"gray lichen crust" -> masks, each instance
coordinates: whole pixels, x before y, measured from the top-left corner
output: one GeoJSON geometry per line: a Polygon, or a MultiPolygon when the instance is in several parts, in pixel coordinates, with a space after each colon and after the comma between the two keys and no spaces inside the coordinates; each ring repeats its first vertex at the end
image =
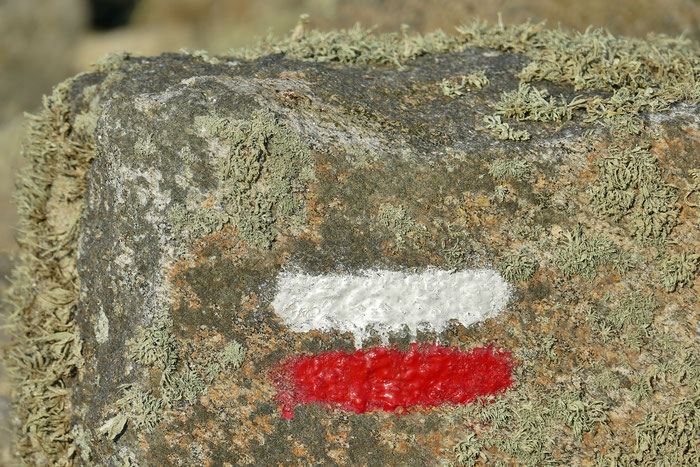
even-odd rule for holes
{"type": "MultiPolygon", "coordinates": [[[[217,58],[201,51],[150,58],[110,56],[87,72],[58,85],[30,126],[17,199],[23,221],[20,260],[12,276],[10,325],[13,342],[5,357],[14,381],[16,457],[31,465],[119,465],[300,463],[410,465],[440,461],[471,465],[582,463],[640,465],[666,460],[679,465],[700,463],[700,356],[698,352],[698,202],[700,67],[698,46],[683,39],[652,37],[646,40],[618,38],[595,29],[574,33],[531,24],[489,27],[477,21],[453,34],[376,34],[358,27],[344,31],[309,31],[303,18],[290,36],[217,58]],[[266,372],[288,354],[352,349],[352,338],[338,333],[292,333],[270,306],[277,276],[286,265],[319,274],[379,267],[410,270],[432,265],[453,270],[494,264],[517,291],[505,315],[469,329],[460,326],[419,337],[466,349],[488,341],[501,344],[516,356],[515,384],[504,395],[461,407],[445,406],[400,418],[380,412],[353,414],[300,406],[293,420],[281,419],[266,372]]],[[[405,347],[410,336],[396,334],[391,342],[405,347]]]]}

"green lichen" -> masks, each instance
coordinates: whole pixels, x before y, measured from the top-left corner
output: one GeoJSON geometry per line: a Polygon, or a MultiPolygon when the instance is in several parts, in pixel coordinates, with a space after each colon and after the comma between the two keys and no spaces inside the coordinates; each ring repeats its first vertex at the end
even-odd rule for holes
{"type": "Polygon", "coordinates": [[[126,345],[129,359],[133,360],[143,365],[153,366],[159,369],[162,373],[164,382],[168,375],[173,372],[177,363],[179,346],[177,341],[171,331],[172,325],[172,319],[163,312],[155,317],[152,324],[147,328],[139,328],[137,332],[137,336],[131,339],[127,340],[126,345]]]}
{"type": "Polygon", "coordinates": [[[397,248],[401,250],[406,246],[406,238],[411,234],[421,234],[428,229],[424,225],[412,219],[407,213],[403,206],[394,206],[388,203],[381,203],[377,217],[379,222],[390,230],[394,235],[397,248]]]}
{"type": "Polygon", "coordinates": [[[212,116],[197,116],[194,123],[208,135],[224,141],[231,149],[231,154],[220,165],[220,188],[217,194],[217,200],[238,230],[238,234],[247,244],[260,249],[269,249],[278,234],[286,230],[297,235],[306,224],[304,193],[308,182],[314,178],[311,152],[305,143],[270,111],[264,109],[253,112],[249,120],[240,121],[212,116]]]}
{"type": "Polygon", "coordinates": [[[608,423],[607,411],[610,405],[605,402],[600,400],[591,400],[585,397],[582,393],[574,391],[566,391],[561,397],[556,400],[557,407],[559,414],[559,418],[563,420],[565,425],[571,428],[575,438],[581,440],[584,433],[592,431],[595,425],[608,423]]]}
{"type": "Polygon", "coordinates": [[[163,404],[161,400],[152,396],[149,391],[145,391],[137,386],[123,385],[124,392],[122,398],[117,401],[116,405],[124,410],[128,415],[129,421],[133,423],[136,429],[143,429],[147,432],[151,432],[162,418],[162,413],[163,404]]]}
{"type": "Polygon", "coordinates": [[[88,110],[76,116],[74,122],[74,127],[77,132],[84,135],[93,135],[101,112],[101,103],[98,95],[99,87],[100,86],[94,85],[85,88],[83,92],[86,100],[90,103],[88,110]]]}
{"type": "Polygon", "coordinates": [[[233,369],[238,369],[242,364],[246,355],[246,350],[240,343],[233,341],[220,351],[215,361],[211,362],[205,369],[204,378],[209,383],[213,382],[225,368],[229,367],[233,369]]]}
{"type": "Polygon", "coordinates": [[[205,391],[207,384],[204,378],[196,371],[185,365],[185,367],[172,376],[169,382],[164,389],[163,399],[170,404],[175,401],[184,400],[191,406],[197,401],[201,393],[205,391]]]}
{"type": "Polygon", "coordinates": [[[231,56],[252,59],[271,54],[281,53],[288,57],[301,60],[321,62],[338,62],[348,64],[358,64],[393,65],[401,68],[403,63],[428,53],[453,50],[457,45],[456,39],[439,30],[423,35],[409,33],[408,26],[402,25],[402,34],[390,33],[375,35],[371,30],[363,29],[358,22],[353,28],[323,32],[316,30],[307,30],[305,26],[308,19],[308,15],[300,19],[292,34],[283,38],[276,38],[270,35],[255,46],[230,51],[231,56]]]}
{"type": "Polygon", "coordinates": [[[471,467],[475,466],[479,459],[486,460],[486,456],[482,451],[484,442],[476,437],[475,433],[471,432],[467,434],[464,440],[459,442],[453,449],[457,456],[457,462],[461,464],[462,466],[471,467]]]}
{"type": "Polygon", "coordinates": [[[140,467],[140,465],[137,461],[134,454],[125,449],[120,451],[117,455],[117,463],[118,467],[140,467]]]}
{"type": "Polygon", "coordinates": [[[230,220],[229,216],[213,207],[196,209],[190,210],[186,205],[180,204],[173,204],[168,208],[167,213],[168,219],[177,235],[181,237],[188,236],[192,239],[199,238],[212,233],[220,231],[230,220]]]}
{"type": "Polygon", "coordinates": [[[107,435],[109,439],[115,440],[126,428],[127,424],[131,422],[137,430],[142,428],[147,432],[151,432],[162,418],[162,411],[163,405],[162,400],[153,397],[150,393],[137,386],[127,384],[120,387],[123,391],[123,395],[115,404],[119,411],[119,413],[105,422],[98,430],[98,435],[107,435]]]}
{"type": "Polygon", "coordinates": [[[75,445],[79,448],[80,457],[83,462],[87,463],[91,460],[92,456],[92,451],[90,445],[92,438],[89,432],[86,432],[82,426],[75,424],[72,429],[71,432],[73,436],[75,445]]]}
{"type": "Polygon", "coordinates": [[[634,455],[637,462],[652,463],[662,463],[670,465],[700,465],[700,447],[698,443],[698,426],[700,426],[700,395],[696,394],[678,402],[668,409],[647,414],[642,422],[635,426],[634,433],[636,442],[634,455]]]}
{"type": "Polygon", "coordinates": [[[469,462],[474,461],[478,455],[476,448],[484,455],[486,464],[493,464],[495,460],[483,447],[489,449],[494,448],[500,453],[507,454],[523,465],[558,465],[552,454],[555,441],[555,432],[566,426],[574,438],[580,441],[585,433],[591,432],[599,428],[607,429],[609,405],[603,401],[595,399],[587,393],[558,386],[548,389],[540,385],[520,387],[501,398],[481,398],[475,403],[464,409],[468,419],[491,425],[476,437],[472,434],[461,448],[459,443],[453,450],[469,462]]]}
{"type": "Polygon", "coordinates": [[[606,264],[610,264],[614,262],[615,258],[619,258],[620,252],[609,239],[599,237],[585,238],[581,226],[577,225],[573,231],[564,232],[565,242],[564,247],[560,249],[559,254],[555,257],[554,262],[566,277],[571,277],[575,275],[579,275],[587,281],[591,281],[597,277],[600,267],[606,264]]]}
{"type": "MultiPolygon", "coordinates": [[[[7,330],[9,343],[3,351],[4,366],[12,384],[11,400],[13,425],[12,450],[26,465],[68,465],[73,462],[76,451],[70,422],[72,417],[70,399],[69,381],[81,365],[81,342],[74,316],[80,288],[80,280],[76,266],[80,214],[85,184],[83,178],[94,156],[93,135],[87,132],[90,125],[71,126],[70,95],[79,76],[58,84],[50,96],[44,96],[42,111],[37,115],[28,115],[28,132],[23,151],[27,166],[18,172],[15,199],[19,217],[18,242],[20,251],[11,275],[3,326],[7,330]]],[[[88,99],[96,99],[94,89],[83,96],[88,99]]],[[[94,121],[94,116],[85,114],[82,122],[94,121]]],[[[89,114],[96,107],[87,101],[89,114]]]]}
{"type": "Polygon", "coordinates": [[[494,195],[495,197],[499,202],[503,202],[509,192],[509,188],[507,186],[501,185],[497,185],[494,190],[494,195]]]}
{"type": "Polygon", "coordinates": [[[487,129],[489,129],[493,135],[497,136],[499,139],[504,140],[523,141],[531,138],[530,134],[524,130],[516,130],[510,127],[509,123],[502,122],[500,116],[496,115],[490,116],[484,116],[483,121],[487,129]]]}
{"type": "Polygon", "coordinates": [[[700,434],[700,369],[700,357],[695,346],[691,344],[680,345],[677,341],[668,357],[647,368],[631,385],[632,399],[635,404],[650,403],[643,420],[634,426],[633,433],[635,440],[634,451],[624,452],[618,448],[603,459],[608,463],[617,463],[621,465],[647,465],[648,463],[674,465],[697,465],[700,460],[700,447],[697,442],[700,434]],[[658,399],[653,400],[649,397],[655,392],[667,393],[680,390],[689,390],[688,395],[678,398],[671,404],[659,404],[658,399]]]}
{"type": "MultiPolygon", "coordinates": [[[[673,39],[661,36],[650,35],[646,40],[614,37],[601,29],[588,28],[584,33],[572,33],[562,30],[534,30],[532,25],[528,32],[534,34],[523,46],[526,54],[533,59],[518,75],[522,82],[530,82],[546,79],[555,83],[572,85],[577,90],[597,89],[611,91],[611,97],[588,97],[579,102],[579,107],[584,107],[591,121],[619,115],[637,116],[643,111],[653,112],[667,109],[671,103],[683,100],[697,101],[699,94],[697,85],[700,68],[696,45],[684,38],[673,39]]],[[[528,25],[522,25],[520,29],[526,29],[528,25]]]]}
{"type": "MultiPolygon", "coordinates": [[[[606,310],[590,309],[586,319],[597,333],[603,343],[607,343],[614,338],[623,339],[626,346],[639,350],[645,345],[645,338],[649,338],[652,332],[652,326],[654,319],[654,311],[660,306],[652,294],[643,295],[638,291],[634,291],[624,296],[618,303],[611,306],[606,310]]],[[[604,303],[610,303],[614,300],[609,293],[604,296],[604,303]]]]}
{"type": "Polygon", "coordinates": [[[588,378],[587,383],[590,387],[607,394],[609,392],[619,390],[621,386],[619,377],[617,375],[614,371],[607,370],[602,368],[602,364],[599,362],[595,362],[591,366],[591,370],[592,376],[588,378]]]}
{"type": "Polygon", "coordinates": [[[591,186],[589,192],[593,204],[599,213],[610,217],[616,222],[629,214],[631,230],[637,239],[643,242],[664,242],[677,222],[680,208],[676,205],[678,198],[673,187],[663,181],[663,174],[658,162],[650,153],[647,146],[621,149],[613,145],[595,164],[599,171],[597,182],[591,186]]]}
{"type": "Polygon", "coordinates": [[[539,90],[526,83],[520,83],[518,89],[514,91],[502,93],[500,101],[495,104],[496,113],[505,117],[518,120],[528,120],[546,122],[568,120],[572,119],[572,110],[578,106],[583,99],[577,98],[567,103],[565,99],[561,96],[558,101],[554,97],[549,97],[546,90],[539,90]]]}
{"type": "Polygon", "coordinates": [[[217,65],[221,63],[221,60],[215,57],[209,55],[209,53],[205,50],[197,50],[193,51],[189,49],[185,48],[181,48],[179,52],[194,57],[199,58],[205,62],[212,65],[217,65]]]}
{"type": "MultiPolygon", "coordinates": [[[[557,103],[536,91],[516,92],[519,114],[528,119],[550,121],[571,118],[571,110],[582,109],[587,115],[586,122],[601,121],[611,126],[613,134],[635,134],[642,130],[642,122],[638,117],[641,112],[666,110],[673,103],[685,100],[695,103],[700,102],[700,62],[697,45],[683,37],[675,39],[652,34],[645,40],[613,36],[602,29],[588,28],[584,33],[567,31],[562,29],[546,30],[543,23],[535,24],[528,22],[506,26],[501,22],[490,28],[485,21],[475,20],[472,24],[456,27],[458,35],[450,36],[440,30],[426,34],[409,34],[407,26],[403,26],[401,35],[394,33],[375,35],[357,25],[353,29],[325,32],[305,29],[309,16],[304,16],[289,37],[277,39],[270,36],[255,47],[231,52],[235,56],[252,59],[272,53],[282,53],[291,58],[324,62],[389,64],[401,68],[406,62],[429,53],[459,52],[469,47],[483,47],[525,54],[531,61],[517,74],[522,84],[543,80],[571,86],[580,91],[597,90],[606,91],[608,95],[597,94],[586,97],[578,96],[568,103],[561,100],[557,103]]],[[[497,120],[491,124],[501,139],[529,139],[525,131],[510,131],[497,120]]],[[[508,112],[516,109],[506,105],[508,112]]]]}
{"type": "Polygon", "coordinates": [[[638,116],[624,114],[626,115],[617,115],[606,117],[602,120],[610,127],[610,133],[613,138],[622,138],[631,135],[641,135],[645,127],[644,121],[638,116]]]}
{"type": "Polygon", "coordinates": [[[172,319],[165,313],[160,313],[153,320],[152,324],[146,328],[138,328],[137,337],[127,340],[126,346],[129,358],[145,366],[157,368],[161,373],[159,396],[144,395],[135,389],[131,392],[125,391],[123,396],[115,405],[121,409],[119,414],[106,422],[101,431],[113,439],[124,430],[127,420],[132,420],[137,429],[145,425],[148,430],[161,419],[158,413],[165,408],[172,408],[175,402],[183,401],[189,405],[195,404],[200,396],[219,375],[223,369],[229,367],[235,369],[239,368],[245,358],[246,350],[240,343],[233,341],[222,350],[214,355],[213,360],[206,365],[200,373],[188,357],[189,351],[179,344],[172,331],[172,319]]]}
{"type": "Polygon", "coordinates": [[[639,263],[639,259],[637,255],[633,252],[626,250],[622,250],[617,254],[612,256],[612,267],[614,271],[621,275],[623,275],[636,267],[639,263]]]}
{"type": "MultiPolygon", "coordinates": [[[[272,53],[282,53],[291,58],[324,62],[388,64],[402,68],[406,62],[426,54],[445,52],[459,52],[469,47],[493,48],[527,55],[531,60],[518,74],[521,84],[518,90],[502,95],[499,112],[521,119],[543,121],[557,121],[572,118],[572,110],[582,109],[587,115],[586,122],[600,121],[609,126],[614,137],[639,133],[644,129],[639,114],[644,111],[656,112],[668,109],[671,104],[685,100],[695,103],[700,102],[700,56],[696,44],[684,38],[673,39],[651,34],[646,40],[616,37],[601,29],[588,28],[584,33],[562,30],[545,30],[543,24],[526,23],[506,26],[501,22],[490,28],[485,21],[475,20],[472,24],[456,27],[458,35],[450,36],[439,30],[425,35],[408,33],[408,27],[403,25],[401,35],[394,33],[375,35],[358,24],[353,29],[325,32],[307,30],[308,16],[303,16],[290,36],[279,39],[270,36],[255,47],[231,52],[235,56],[252,59],[272,53]],[[594,94],[587,97],[577,96],[569,103],[560,98],[558,102],[526,84],[542,80],[573,86],[577,90],[605,90],[609,95],[594,94]]],[[[486,126],[500,139],[521,141],[531,139],[528,131],[512,129],[495,115],[485,117],[486,126]]],[[[440,83],[444,93],[453,97],[461,95],[465,81],[458,79],[440,83]]]]}
{"type": "Polygon", "coordinates": [[[556,361],[558,356],[557,352],[554,350],[555,344],[559,341],[555,336],[550,334],[545,336],[538,340],[537,349],[539,354],[545,359],[551,361],[556,361]]]}
{"type": "Polygon", "coordinates": [[[133,57],[133,54],[126,52],[112,52],[114,53],[109,53],[103,56],[92,65],[93,71],[100,73],[108,73],[119,69],[133,57]]]}
{"type": "Polygon", "coordinates": [[[527,177],[531,174],[531,167],[528,162],[520,159],[500,159],[490,162],[488,172],[494,179],[501,180],[512,179],[521,180],[527,177]]]}
{"type": "Polygon", "coordinates": [[[106,421],[103,425],[98,428],[97,432],[99,436],[105,435],[112,440],[116,440],[121,434],[125,430],[127,423],[129,419],[128,413],[124,412],[121,412],[106,421]]]}
{"type": "Polygon", "coordinates": [[[700,254],[689,254],[683,252],[679,255],[671,254],[666,256],[661,265],[662,268],[661,273],[665,287],[668,292],[674,292],[679,286],[682,287],[691,284],[698,270],[700,262],[700,254]]]}
{"type": "Polygon", "coordinates": [[[220,359],[223,365],[233,367],[231,368],[236,369],[240,367],[246,355],[246,351],[244,347],[239,343],[234,341],[229,344],[225,347],[221,353],[220,359]]]}
{"type": "Polygon", "coordinates": [[[347,144],[344,148],[347,156],[347,159],[351,166],[356,169],[363,169],[370,165],[372,162],[376,162],[378,159],[377,155],[364,149],[358,148],[347,144]]]}
{"type": "Polygon", "coordinates": [[[502,259],[498,266],[498,268],[502,276],[509,282],[518,282],[526,280],[532,277],[538,266],[537,258],[530,252],[524,251],[519,251],[519,252],[511,254],[502,259]]]}
{"type": "Polygon", "coordinates": [[[691,201],[692,194],[700,193],[700,169],[691,169],[689,172],[693,180],[693,182],[689,184],[687,193],[684,197],[684,201],[688,206],[698,208],[696,207],[700,207],[698,203],[691,201]]]}
{"type": "MultiPolygon", "coordinates": [[[[644,296],[638,291],[635,291],[622,297],[618,305],[612,308],[610,314],[606,317],[606,321],[616,330],[629,329],[633,329],[639,332],[646,332],[652,324],[654,319],[654,311],[660,306],[652,294],[644,296]]],[[[606,295],[606,302],[612,298],[608,295],[606,295]]]]}
{"type": "Polygon", "coordinates": [[[450,97],[458,97],[466,94],[471,89],[481,89],[489,85],[489,81],[484,71],[478,71],[463,75],[454,76],[452,77],[443,79],[440,84],[440,87],[444,95],[450,97]]]}

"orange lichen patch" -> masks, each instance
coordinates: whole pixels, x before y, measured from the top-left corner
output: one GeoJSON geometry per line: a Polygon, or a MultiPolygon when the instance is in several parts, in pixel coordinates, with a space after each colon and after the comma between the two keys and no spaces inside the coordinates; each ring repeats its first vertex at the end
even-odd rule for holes
{"type": "Polygon", "coordinates": [[[275,335],[268,326],[261,328],[260,333],[250,334],[246,337],[245,345],[251,354],[258,355],[262,358],[274,350],[287,347],[284,343],[287,341],[284,334],[275,335]]]}
{"type": "Polygon", "coordinates": [[[422,447],[421,452],[430,452],[435,458],[439,458],[441,456],[442,452],[451,447],[453,442],[447,439],[444,434],[436,431],[432,431],[424,434],[423,433],[416,435],[417,444],[422,447]]]}
{"type": "Polygon", "coordinates": [[[665,137],[652,140],[652,145],[650,149],[651,154],[655,157],[662,163],[666,162],[670,155],[672,156],[673,154],[683,150],[687,142],[680,138],[665,137]]]}
{"type": "MultiPolygon", "coordinates": [[[[237,427],[232,440],[235,445],[242,449],[246,449],[254,439],[260,439],[264,433],[271,433],[275,430],[271,423],[272,419],[271,415],[257,416],[251,416],[257,407],[257,403],[268,401],[273,397],[273,392],[259,376],[250,378],[251,384],[250,388],[239,386],[235,383],[236,379],[224,377],[218,384],[214,384],[208,389],[207,394],[200,399],[202,406],[211,413],[217,415],[216,420],[224,420],[220,418],[225,414],[225,420],[237,427]]],[[[212,427],[206,431],[215,431],[212,427]]]]}
{"type": "Polygon", "coordinates": [[[298,460],[308,457],[308,452],[305,446],[298,440],[293,440],[291,449],[292,453],[296,456],[298,460]]]}
{"type": "Polygon", "coordinates": [[[255,311],[260,304],[260,300],[254,292],[241,298],[241,309],[248,311],[255,311]]]}
{"type": "Polygon", "coordinates": [[[176,265],[174,269],[171,272],[169,278],[171,283],[174,285],[172,295],[173,308],[176,309],[180,308],[184,305],[189,309],[194,311],[201,308],[201,302],[199,298],[181,273],[180,265],[176,265]]]}
{"type": "Polygon", "coordinates": [[[205,236],[195,241],[190,252],[195,259],[195,265],[208,260],[204,252],[213,246],[217,247],[222,253],[222,257],[234,260],[245,256],[249,250],[238,234],[237,228],[227,223],[220,231],[205,236]]]}
{"type": "Polygon", "coordinates": [[[390,416],[383,416],[382,423],[376,433],[379,443],[387,447],[392,451],[404,453],[415,449],[415,441],[413,440],[411,435],[403,431],[397,430],[395,425],[396,419],[396,415],[388,414],[390,416]]]}
{"type": "Polygon", "coordinates": [[[316,158],[318,159],[315,159],[314,171],[318,174],[322,174],[330,170],[331,166],[331,164],[327,162],[323,162],[322,163],[321,158],[316,158]]]}
{"type": "Polygon", "coordinates": [[[201,205],[202,209],[203,207],[204,209],[213,207],[216,203],[216,201],[215,197],[211,196],[205,200],[201,205]]]}
{"type": "Polygon", "coordinates": [[[338,459],[347,459],[347,451],[349,448],[348,436],[351,430],[350,426],[341,420],[334,417],[332,418],[326,418],[321,421],[321,425],[326,427],[326,433],[325,438],[329,445],[334,445],[336,448],[329,451],[329,455],[338,462],[338,459]],[[330,451],[334,454],[331,456],[330,451]]]}
{"type": "Polygon", "coordinates": [[[279,74],[279,78],[286,79],[299,80],[303,80],[307,77],[306,76],[303,72],[297,71],[284,71],[279,74]]]}

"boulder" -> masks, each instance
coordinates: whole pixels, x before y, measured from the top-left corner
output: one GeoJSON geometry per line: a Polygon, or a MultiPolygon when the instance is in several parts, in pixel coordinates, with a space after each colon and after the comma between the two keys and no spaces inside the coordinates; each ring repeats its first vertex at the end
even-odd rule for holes
{"type": "Polygon", "coordinates": [[[153,57],[111,56],[56,87],[40,114],[31,118],[25,153],[29,164],[19,180],[22,255],[12,277],[10,322],[14,340],[5,357],[15,379],[15,454],[32,465],[407,465],[608,464],[634,465],[664,460],[689,465],[700,460],[700,385],[698,303],[700,168],[700,61],[697,45],[680,38],[627,39],[592,29],[580,34],[529,24],[489,27],[477,22],[453,34],[374,34],[360,28],[329,32],[307,31],[303,19],[290,36],[216,58],[202,51],[153,57]]]}

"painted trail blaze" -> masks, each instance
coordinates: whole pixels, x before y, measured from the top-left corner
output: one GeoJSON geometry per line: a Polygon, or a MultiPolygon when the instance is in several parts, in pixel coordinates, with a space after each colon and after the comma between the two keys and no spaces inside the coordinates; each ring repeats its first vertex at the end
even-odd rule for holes
{"type": "Polygon", "coordinates": [[[408,349],[403,351],[383,346],[354,352],[335,351],[314,355],[301,355],[279,363],[270,374],[278,392],[274,400],[281,406],[283,418],[292,419],[295,405],[314,403],[319,403],[327,407],[362,413],[375,409],[399,412],[414,406],[436,406],[448,403],[465,404],[480,396],[493,395],[512,386],[511,372],[515,364],[509,352],[495,352],[493,346],[475,348],[470,352],[461,351],[454,347],[443,347],[438,344],[412,343],[408,349]]]}

